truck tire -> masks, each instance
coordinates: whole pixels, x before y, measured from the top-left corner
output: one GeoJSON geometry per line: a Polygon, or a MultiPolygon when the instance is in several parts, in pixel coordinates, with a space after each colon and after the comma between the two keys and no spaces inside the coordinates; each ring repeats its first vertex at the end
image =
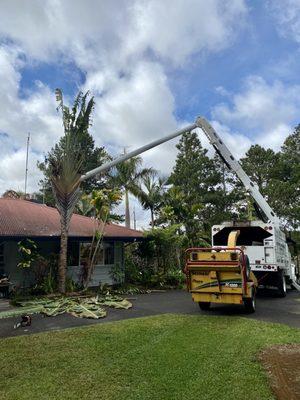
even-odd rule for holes
{"type": "Polygon", "coordinates": [[[256,294],[254,290],[252,288],[252,294],[250,298],[245,298],[244,301],[244,305],[246,313],[254,313],[256,309],[256,294]]]}
{"type": "Polygon", "coordinates": [[[279,271],[278,275],[277,284],[277,292],[279,297],[285,297],[287,293],[286,282],[285,277],[283,273],[283,271],[279,271]]]}
{"type": "Polygon", "coordinates": [[[198,303],[201,310],[205,311],[210,309],[210,307],[211,303],[209,302],[200,302],[198,303]]]}

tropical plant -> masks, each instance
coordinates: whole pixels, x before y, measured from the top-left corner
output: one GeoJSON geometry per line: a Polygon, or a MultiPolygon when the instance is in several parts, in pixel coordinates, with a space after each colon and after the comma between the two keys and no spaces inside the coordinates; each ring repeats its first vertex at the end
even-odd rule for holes
{"type": "MultiPolygon", "coordinates": [[[[96,147],[92,135],[88,132],[89,125],[86,124],[85,126],[81,126],[76,135],[76,144],[78,152],[81,154],[81,164],[80,173],[84,173],[97,167],[110,160],[111,158],[104,147],[96,147]]],[[[60,140],[45,158],[44,162],[38,162],[38,168],[44,173],[44,178],[39,182],[40,192],[36,194],[37,198],[44,203],[51,206],[55,206],[55,201],[52,190],[52,185],[49,173],[48,159],[51,154],[57,157],[61,157],[61,154],[64,150],[66,143],[66,137],[62,136],[60,140]]],[[[91,177],[81,183],[81,189],[83,193],[89,193],[95,189],[100,189],[106,186],[109,175],[105,173],[91,177]]],[[[83,111],[88,107],[84,103],[88,103],[87,94],[84,95],[80,93],[75,100],[74,107],[77,101],[78,112],[83,111]]],[[[72,112],[76,112],[73,107],[72,112]]]]}
{"type": "Polygon", "coordinates": [[[159,208],[161,204],[163,199],[163,195],[167,179],[161,177],[157,177],[157,175],[153,170],[153,173],[149,173],[142,177],[141,186],[137,189],[136,195],[143,208],[150,211],[151,217],[151,226],[153,229],[155,224],[154,217],[155,213],[159,208]]]}
{"type": "Polygon", "coordinates": [[[110,276],[115,284],[119,285],[123,283],[125,279],[125,272],[123,267],[121,263],[115,263],[111,269],[110,270],[110,276]]]}
{"type": "Polygon", "coordinates": [[[172,225],[167,227],[151,229],[145,233],[146,240],[142,242],[133,244],[126,248],[125,257],[125,278],[127,283],[141,285],[144,287],[161,287],[165,285],[172,285],[175,280],[175,276],[181,276],[180,271],[183,266],[183,250],[187,244],[187,239],[185,235],[180,232],[180,225],[172,225]]]}
{"type": "Polygon", "coordinates": [[[83,194],[77,203],[75,211],[79,214],[85,216],[92,217],[94,214],[93,206],[92,205],[89,198],[89,195],[85,194],[83,194]]]}
{"type": "Polygon", "coordinates": [[[55,200],[60,216],[61,233],[59,265],[58,272],[58,288],[61,293],[65,293],[65,286],[67,262],[67,255],[68,233],[70,220],[77,202],[80,196],[80,180],[83,160],[79,138],[81,137],[82,133],[87,131],[91,123],[91,115],[94,105],[94,101],[93,96],[88,100],[88,92],[84,95],[80,92],[76,98],[71,109],[64,104],[61,89],[56,89],[56,99],[58,103],[58,110],[61,110],[64,130],[64,136],[60,143],[60,146],[57,145],[49,154],[47,158],[47,174],[50,179],[55,200]]]}
{"type": "Polygon", "coordinates": [[[18,264],[18,267],[23,268],[30,268],[33,262],[37,259],[38,255],[37,246],[35,242],[32,240],[27,238],[18,242],[18,251],[20,255],[20,260],[18,264]]]}
{"type": "Polygon", "coordinates": [[[142,168],[142,157],[134,157],[126,161],[118,164],[115,169],[115,172],[112,177],[112,185],[120,188],[124,192],[125,196],[125,226],[130,229],[130,218],[129,197],[129,193],[134,194],[132,195],[137,196],[140,190],[141,179],[151,173],[153,170],[149,168],[142,168]]]}
{"type": "Polygon", "coordinates": [[[84,198],[85,201],[89,202],[94,216],[95,227],[91,245],[89,247],[87,256],[82,277],[84,287],[87,287],[89,283],[94,269],[95,261],[96,256],[102,244],[106,224],[114,220],[115,216],[111,211],[112,206],[118,203],[121,199],[121,192],[117,189],[103,189],[101,190],[94,190],[90,195],[86,195],[84,198]]]}

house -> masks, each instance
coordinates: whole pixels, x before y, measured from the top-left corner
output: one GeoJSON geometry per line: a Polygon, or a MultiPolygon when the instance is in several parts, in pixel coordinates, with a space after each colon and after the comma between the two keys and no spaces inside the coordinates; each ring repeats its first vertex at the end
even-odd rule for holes
{"type": "MultiPolygon", "coordinates": [[[[45,257],[55,254],[59,254],[60,242],[60,219],[58,211],[54,208],[30,201],[10,198],[0,198],[0,274],[8,275],[13,285],[27,286],[32,282],[32,277],[18,266],[20,259],[18,248],[18,241],[27,238],[33,240],[37,245],[39,254],[45,257]]],[[[131,242],[143,240],[142,232],[114,224],[107,224],[104,229],[104,239],[100,250],[97,254],[95,269],[91,281],[91,286],[96,286],[100,283],[112,284],[111,270],[116,267],[124,269],[124,244],[131,242]]],[[[98,225],[95,219],[73,213],[70,224],[68,248],[68,274],[74,281],[78,281],[80,277],[83,250],[92,240],[93,235],[98,225]]]]}

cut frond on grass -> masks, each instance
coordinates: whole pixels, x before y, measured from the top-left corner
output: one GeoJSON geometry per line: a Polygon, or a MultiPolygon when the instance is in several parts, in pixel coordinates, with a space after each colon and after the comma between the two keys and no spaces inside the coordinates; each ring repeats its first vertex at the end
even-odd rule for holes
{"type": "Polygon", "coordinates": [[[18,308],[10,309],[12,310],[2,311],[0,313],[0,319],[8,318],[13,317],[17,317],[22,315],[25,314],[29,315],[36,314],[40,313],[43,307],[43,305],[37,305],[35,306],[18,308]]]}
{"type": "Polygon", "coordinates": [[[107,313],[103,307],[107,307],[119,309],[128,309],[132,307],[132,303],[119,296],[106,295],[108,296],[86,297],[58,297],[50,299],[48,298],[39,298],[30,300],[19,301],[15,303],[20,307],[9,311],[1,312],[0,315],[0,319],[17,316],[24,314],[28,314],[41,313],[47,316],[52,317],[65,313],[68,313],[76,317],[83,318],[90,318],[97,319],[105,317],[107,313]]]}

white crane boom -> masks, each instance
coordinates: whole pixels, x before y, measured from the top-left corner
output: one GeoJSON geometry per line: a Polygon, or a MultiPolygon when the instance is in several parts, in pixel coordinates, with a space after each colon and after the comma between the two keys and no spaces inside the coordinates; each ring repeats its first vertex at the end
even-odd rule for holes
{"type": "Polygon", "coordinates": [[[195,123],[188,126],[160,139],[156,140],[133,151],[123,155],[88,172],[81,176],[81,182],[104,171],[116,165],[159,145],[198,127],[204,132],[213,146],[224,162],[230,169],[234,171],[243,184],[245,188],[251,195],[264,214],[265,214],[269,221],[279,225],[281,222],[260,192],[257,185],[251,181],[249,177],[242,168],[238,161],[233,156],[227,147],[220,138],[214,129],[206,119],[202,117],[198,117],[195,123]]]}
{"type": "Polygon", "coordinates": [[[197,126],[202,129],[205,134],[210,142],[229,169],[236,173],[237,176],[240,180],[246,189],[253,198],[259,207],[271,223],[272,222],[276,224],[276,225],[280,225],[280,221],[278,217],[269,205],[266,200],[262,195],[259,190],[258,186],[252,181],[243,169],[238,161],[234,157],[230,151],[221,139],[215,130],[211,125],[206,119],[202,117],[198,117],[196,121],[197,126]]]}
{"type": "Polygon", "coordinates": [[[197,127],[196,122],[182,129],[176,131],[160,139],[158,139],[150,143],[130,152],[123,155],[98,167],[94,169],[89,171],[83,175],[82,175],[80,181],[84,181],[91,177],[92,177],[113,167],[120,163],[125,161],[142,153],[174,138],[183,134],[191,131],[197,127]]]}

